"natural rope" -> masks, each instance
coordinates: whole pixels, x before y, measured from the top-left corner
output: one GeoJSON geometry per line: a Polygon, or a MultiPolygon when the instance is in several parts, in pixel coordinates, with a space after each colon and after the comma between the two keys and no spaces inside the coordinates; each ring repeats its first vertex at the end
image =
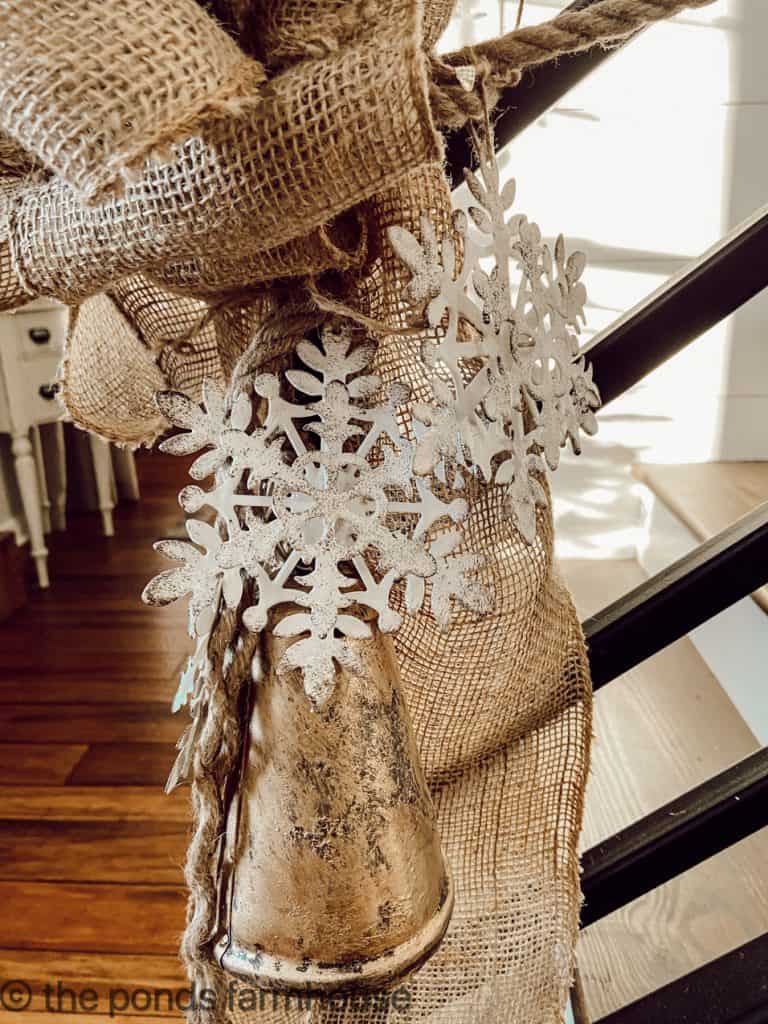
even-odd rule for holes
{"type": "Polygon", "coordinates": [[[441,128],[460,129],[470,120],[483,119],[483,102],[478,91],[466,91],[456,76],[456,68],[468,65],[475,67],[477,83],[484,87],[491,105],[495,104],[502,89],[515,85],[525,69],[599,45],[605,47],[628,37],[651,23],[668,18],[686,9],[704,7],[715,0],[598,0],[583,10],[565,10],[549,22],[517,29],[499,38],[465,48],[445,56],[430,58],[430,104],[435,121],[441,128]]]}
{"type": "MultiPolygon", "coordinates": [[[[208,645],[209,676],[203,726],[195,751],[192,772],[193,832],[185,866],[185,878],[189,891],[186,929],[181,942],[181,953],[194,993],[206,991],[215,994],[215,1007],[201,1001],[188,1012],[188,1024],[216,1024],[223,1019],[222,976],[215,962],[213,947],[222,926],[222,845],[230,799],[238,781],[248,717],[243,711],[243,690],[252,680],[252,663],[259,644],[259,636],[242,628],[237,608],[219,614],[208,645]]],[[[323,321],[325,315],[304,297],[283,303],[263,322],[234,368],[227,396],[228,404],[251,383],[253,376],[288,343],[292,349],[297,339],[323,321]]]]}
{"type": "Polygon", "coordinates": [[[424,330],[423,325],[407,327],[402,327],[368,316],[363,312],[338,299],[321,291],[315,278],[307,278],[304,282],[308,293],[315,306],[324,313],[352,321],[365,329],[375,337],[387,336],[414,337],[422,335],[424,330]]]}
{"type": "Polygon", "coordinates": [[[191,1024],[207,1024],[219,1020],[222,1005],[219,975],[215,966],[212,947],[219,927],[218,917],[221,845],[226,827],[226,798],[230,777],[239,762],[243,733],[239,707],[242,687],[251,677],[251,664],[259,639],[257,634],[239,630],[236,611],[230,609],[219,616],[209,643],[208,654],[211,667],[207,708],[201,711],[205,717],[193,764],[192,800],[193,830],[185,865],[185,878],[189,891],[186,928],[181,943],[181,954],[197,999],[187,1016],[191,1024]],[[219,1012],[199,996],[205,991],[215,994],[219,1012]]]}

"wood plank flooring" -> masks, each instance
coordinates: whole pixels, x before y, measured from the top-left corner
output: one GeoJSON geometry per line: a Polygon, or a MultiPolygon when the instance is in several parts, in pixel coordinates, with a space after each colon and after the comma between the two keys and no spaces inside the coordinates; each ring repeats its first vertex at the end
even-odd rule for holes
{"type": "Polygon", "coordinates": [[[174,496],[185,481],[184,461],[146,455],[138,457],[143,489],[142,502],[116,508],[116,537],[102,538],[96,514],[75,515],[68,532],[50,536],[52,587],[48,593],[32,590],[29,605],[0,626],[0,907],[0,978],[24,978],[33,990],[28,1013],[0,1012],[0,1022],[81,1021],[85,1015],[62,994],[55,1019],[46,1010],[43,985],[61,980],[63,987],[95,990],[98,1007],[86,1017],[95,1021],[136,1021],[138,1017],[181,1018],[161,1003],[159,1014],[140,1006],[109,1005],[109,989],[160,989],[180,993],[187,984],[176,954],[186,906],[182,872],[189,822],[188,793],[180,790],[168,797],[161,792],[184,719],[170,714],[169,704],[187,651],[184,608],[150,609],[138,599],[147,578],[170,564],[152,551],[152,540],[176,530],[182,516],[174,496]]]}
{"type": "MultiPolygon", "coordinates": [[[[117,536],[103,539],[95,515],[81,514],[66,534],[51,537],[52,590],[33,593],[29,604],[0,627],[0,978],[26,978],[33,991],[28,1015],[0,1012],[0,1024],[48,1022],[42,985],[60,979],[65,986],[95,989],[100,999],[91,1020],[134,1020],[148,1012],[118,1006],[110,1019],[107,999],[111,987],[181,989],[185,982],[175,953],[185,917],[181,867],[188,830],[188,796],[183,790],[167,798],[161,791],[184,719],[171,716],[168,706],[186,653],[185,608],[146,609],[137,597],[147,579],[166,564],[151,548],[152,540],[178,528],[180,514],[174,496],[184,480],[184,463],[153,454],[139,458],[143,495],[141,503],[116,509],[117,536]]],[[[686,640],[598,694],[594,766],[589,788],[584,846],[589,845],[754,749],[755,741],[686,640]]],[[[694,873],[587,930],[582,943],[581,968],[590,1012],[594,1019],[768,927],[768,894],[763,866],[768,860],[765,837],[755,837],[694,873]]],[[[568,563],[564,569],[584,616],[636,583],[641,572],[633,562],[568,563]]],[[[63,1001],[57,1018],[64,1021],[84,1018],[63,1001]]],[[[179,1015],[163,1010],[154,1015],[168,1021],[179,1015]]]]}

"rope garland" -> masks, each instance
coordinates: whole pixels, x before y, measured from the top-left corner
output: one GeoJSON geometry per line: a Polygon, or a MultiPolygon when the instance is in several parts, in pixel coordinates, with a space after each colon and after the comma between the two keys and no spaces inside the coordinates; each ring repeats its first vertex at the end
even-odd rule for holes
{"type": "MultiPolygon", "coordinates": [[[[252,662],[261,637],[240,627],[236,610],[222,610],[207,647],[210,666],[207,705],[192,767],[192,833],[185,865],[185,880],[188,888],[187,921],[179,949],[197,1000],[187,1016],[190,1024],[219,1024],[225,1020],[222,975],[215,962],[213,948],[224,919],[222,903],[222,849],[233,782],[237,780],[244,752],[245,732],[242,716],[242,694],[252,684],[252,662]]],[[[248,385],[256,373],[265,369],[265,354],[312,329],[324,320],[324,314],[303,298],[280,306],[257,330],[251,342],[234,367],[228,393],[229,401],[248,385]]]]}
{"type": "Polygon", "coordinates": [[[524,70],[550,61],[564,55],[580,52],[598,45],[605,47],[624,39],[656,21],[667,19],[684,10],[707,6],[715,0],[598,0],[587,8],[575,11],[565,10],[548,22],[519,28],[497,39],[464,48],[446,56],[430,58],[430,104],[435,121],[441,128],[460,129],[470,121],[484,118],[483,87],[492,106],[501,91],[518,83],[524,70]],[[456,78],[456,67],[474,65],[479,90],[468,92],[456,78]]]}

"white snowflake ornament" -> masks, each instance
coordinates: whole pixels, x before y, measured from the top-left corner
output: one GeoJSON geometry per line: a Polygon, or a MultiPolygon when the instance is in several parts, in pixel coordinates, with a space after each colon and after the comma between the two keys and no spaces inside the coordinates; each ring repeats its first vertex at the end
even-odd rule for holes
{"type": "Polygon", "coordinates": [[[506,216],[516,194],[513,180],[501,187],[497,163],[492,159],[481,164],[480,177],[467,170],[464,175],[476,204],[468,208],[473,227],[464,212],[456,212],[454,225],[464,257],[457,261],[457,247],[451,237],[439,244],[433,225],[424,217],[421,222],[421,241],[402,227],[389,228],[390,243],[413,275],[403,295],[412,304],[425,304],[429,325],[439,329],[439,341],[426,344],[422,358],[430,371],[434,402],[414,405],[413,415],[426,428],[419,432],[414,465],[417,474],[434,472],[439,460],[452,458],[486,480],[506,487],[507,507],[524,539],[532,544],[536,534],[536,507],[547,503],[541,480],[545,465],[557,469],[561,448],[569,441],[577,454],[580,450],[580,433],[595,434],[599,392],[579,352],[578,337],[583,321],[586,291],[581,280],[586,260],[580,252],[566,258],[563,236],[557,239],[553,254],[537,226],[522,215],[506,216]]]}
{"type": "Polygon", "coordinates": [[[241,606],[243,624],[252,631],[266,629],[273,609],[283,609],[274,633],[295,638],[280,667],[302,669],[307,694],[320,707],[332,692],[336,664],[355,670],[360,664],[345,639],[372,635],[360,608],[373,612],[383,633],[398,629],[403,617],[390,605],[394,586],[405,580],[407,611],[421,609],[429,581],[433,611],[441,626],[448,628],[453,601],[479,612],[490,610],[490,597],[474,576],[481,562],[474,554],[452,554],[462,535],[441,527],[462,522],[468,512],[465,500],[435,494],[427,477],[414,475],[414,447],[398,427],[396,409],[410,398],[406,385],[392,384],[382,403],[374,401],[382,386],[378,377],[367,372],[376,350],[372,342],[354,346],[352,330],[325,327],[319,345],[303,340],[296,351],[306,369],[288,369],[282,379],[266,373],[253,380],[254,399],[239,393],[230,407],[217,390],[207,387],[202,409],[173,392],[158,395],[158,404],[171,421],[190,432],[163,443],[164,449],[186,454],[208,448],[194,463],[197,475],[216,473],[212,490],[186,487],[179,498],[190,513],[208,506],[217,513],[214,525],[191,519],[186,526],[191,537],[205,552],[186,542],[159,542],[159,549],[186,564],[161,574],[148,584],[144,596],[150,603],[165,603],[191,592],[192,631],[199,637],[214,619],[221,599],[229,607],[241,606]],[[301,402],[286,397],[286,384],[308,400],[301,402]]]}

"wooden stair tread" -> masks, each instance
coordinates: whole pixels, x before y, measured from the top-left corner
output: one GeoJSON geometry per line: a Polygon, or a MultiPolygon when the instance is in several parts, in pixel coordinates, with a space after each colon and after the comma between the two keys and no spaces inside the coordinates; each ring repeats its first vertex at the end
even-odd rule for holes
{"type": "Polygon", "coordinates": [[[172,716],[167,703],[152,703],[138,702],[79,704],[36,703],[30,704],[0,704],[0,736],[15,742],[64,744],[87,743],[175,743],[186,722],[183,715],[172,716]]]}
{"type": "MultiPolygon", "coordinates": [[[[768,501],[768,462],[710,462],[672,465],[656,464],[636,464],[633,468],[634,475],[654,492],[664,503],[691,531],[700,540],[707,540],[762,503],[768,501]]],[[[768,583],[753,593],[753,600],[768,613],[768,583]]]]}
{"type": "MultiPolygon", "coordinates": [[[[152,453],[138,455],[143,497],[140,503],[115,509],[116,536],[108,542],[94,536],[92,517],[86,516],[64,536],[50,536],[53,586],[48,593],[31,592],[28,606],[0,625],[0,897],[4,909],[0,938],[0,978],[25,978],[37,993],[28,1013],[11,1019],[36,1024],[51,1019],[39,995],[44,983],[59,980],[105,993],[113,987],[176,989],[186,983],[176,952],[184,924],[186,898],[180,869],[188,828],[189,792],[182,790],[166,798],[162,789],[186,715],[171,716],[168,705],[189,650],[183,604],[162,610],[145,609],[137,598],[142,585],[161,565],[149,543],[179,523],[175,492],[185,483],[183,462],[152,453]]],[[[588,845],[746,753],[755,744],[686,642],[682,642],[598,694],[594,770],[588,793],[587,840],[588,845]]],[[[756,917],[768,914],[762,868],[766,858],[765,842],[758,836],[723,856],[736,858],[701,881],[675,882],[656,914],[655,894],[586,931],[581,956],[590,1011],[594,1019],[680,973],[750,937],[756,917]]],[[[643,578],[635,562],[566,566],[583,618],[643,578]]],[[[126,1012],[109,1019],[127,1022],[150,1014],[126,1012]]],[[[101,1001],[93,1020],[107,1019],[101,1001]]],[[[84,1019],[65,1010],[57,1019],[84,1019]]]]}
{"type": "MultiPolygon", "coordinates": [[[[581,849],[587,849],[752,753],[760,745],[690,640],[683,638],[600,690],[595,697],[592,760],[587,789],[581,849]]],[[[762,933],[768,916],[768,886],[764,866],[768,859],[768,830],[764,830],[595,923],[582,933],[578,948],[579,969],[589,1019],[596,1020],[762,933]]],[[[566,560],[560,569],[571,589],[581,619],[589,616],[647,578],[637,561],[566,560]]]]}
{"type": "Polygon", "coordinates": [[[122,882],[131,883],[139,879],[146,883],[182,885],[182,871],[188,837],[188,827],[174,822],[105,820],[99,821],[0,821],[0,881],[122,882]]]}
{"type": "Polygon", "coordinates": [[[54,747],[44,744],[0,743],[0,784],[41,785],[64,785],[77,765],[89,748],[85,744],[58,744],[54,747]]]}
{"type": "Polygon", "coordinates": [[[155,786],[162,790],[176,755],[175,744],[169,743],[146,742],[101,742],[86,744],[46,743],[0,743],[0,784],[12,785],[137,786],[155,786]]]}
{"type": "Polygon", "coordinates": [[[187,826],[190,818],[189,791],[181,787],[168,795],[155,786],[111,786],[101,787],[0,785],[0,821],[42,820],[47,821],[159,821],[187,826]]]}

